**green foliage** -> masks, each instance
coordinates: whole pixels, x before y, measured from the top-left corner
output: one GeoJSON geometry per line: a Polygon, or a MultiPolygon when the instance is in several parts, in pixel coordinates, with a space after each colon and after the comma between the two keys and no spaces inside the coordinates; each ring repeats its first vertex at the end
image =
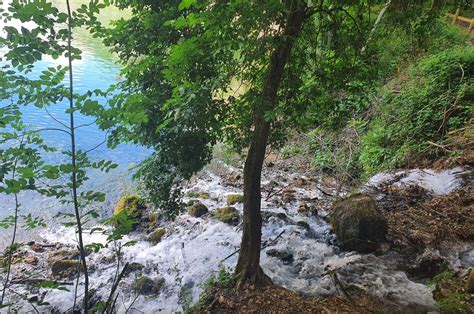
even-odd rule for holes
{"type": "Polygon", "coordinates": [[[243,159],[242,155],[237,153],[230,145],[220,144],[218,144],[214,147],[213,158],[222,161],[226,164],[231,166],[238,167],[242,164],[243,159]]]}
{"type": "Polygon", "coordinates": [[[445,271],[438,274],[428,281],[428,285],[430,286],[434,286],[438,283],[443,281],[448,280],[454,277],[454,273],[450,271],[445,271]]]}
{"type": "Polygon", "coordinates": [[[95,28],[96,34],[101,36],[126,66],[123,72],[124,80],[117,86],[123,91],[112,98],[109,109],[102,112],[101,127],[113,129],[110,144],[114,145],[121,141],[130,141],[143,144],[155,150],[153,156],[142,165],[136,176],[142,179],[150,201],[162,210],[168,218],[173,218],[182,208],[179,185],[209,162],[216,142],[240,152],[247,148],[252,137],[254,119],[256,112],[262,111],[272,130],[269,135],[269,144],[275,147],[283,147],[290,129],[306,130],[316,123],[342,124],[348,113],[364,109],[367,82],[376,77],[371,67],[373,52],[360,52],[371,27],[364,14],[370,9],[366,4],[350,1],[324,1],[319,8],[309,2],[301,1],[300,5],[307,11],[301,34],[294,42],[281,82],[275,107],[269,109],[261,92],[265,83],[271,53],[289,39],[274,26],[284,25],[290,10],[289,2],[273,1],[236,1],[226,2],[162,1],[152,4],[139,1],[115,0],[112,4],[132,11],[132,17],[115,21],[111,28],[95,28]]]}
{"type": "Polygon", "coordinates": [[[466,293],[452,293],[445,298],[438,300],[437,303],[440,309],[440,313],[453,314],[469,313],[471,309],[467,301],[470,297],[470,295],[466,293]]]}
{"type": "Polygon", "coordinates": [[[203,309],[213,301],[212,289],[215,287],[226,289],[230,289],[234,287],[237,282],[237,279],[232,269],[227,267],[221,267],[217,273],[217,277],[214,273],[201,284],[203,291],[200,296],[198,302],[192,307],[184,312],[190,314],[193,313],[201,313],[203,309]]]}
{"type": "Polygon", "coordinates": [[[187,285],[183,285],[180,289],[179,293],[178,294],[179,304],[181,304],[184,313],[189,313],[191,312],[192,300],[192,289],[187,285]]]}
{"type": "Polygon", "coordinates": [[[286,146],[281,149],[281,153],[282,157],[286,159],[289,158],[296,156],[302,153],[303,153],[304,149],[301,146],[297,145],[292,145],[290,146],[286,146]]]}
{"type": "MultiPolygon", "coordinates": [[[[15,237],[21,220],[26,230],[45,226],[43,219],[29,214],[21,214],[21,200],[19,196],[22,191],[34,191],[49,197],[58,198],[61,203],[74,208],[75,215],[69,212],[61,213],[55,217],[65,218],[64,226],[78,228],[79,244],[85,267],[84,249],[81,226],[98,217],[97,211],[86,209],[91,205],[105,201],[105,195],[99,192],[80,189],[88,179],[87,169],[94,168],[106,172],[117,167],[113,162],[104,160],[92,161],[88,158],[88,151],[76,150],[74,130],[79,126],[74,126],[73,121],[76,113],[88,116],[98,116],[104,109],[99,100],[107,95],[109,91],[92,90],[81,94],[72,92],[72,83],[65,80],[66,75],[73,70],[67,67],[59,66],[42,69],[39,75],[32,75],[37,66],[36,62],[46,57],[56,58],[63,57],[71,61],[81,58],[81,50],[66,44],[72,37],[71,31],[81,27],[91,30],[99,27],[96,15],[105,6],[97,1],[82,5],[69,16],[50,1],[40,0],[24,1],[14,0],[8,2],[7,9],[0,8],[0,19],[4,32],[0,36],[1,61],[0,84],[0,171],[0,193],[13,197],[15,201],[14,214],[0,221],[0,226],[6,228],[13,227],[12,247],[15,243],[15,237]],[[27,106],[34,106],[37,110],[41,109],[58,124],[52,127],[27,126],[22,122],[23,108],[27,106]],[[69,148],[61,149],[46,145],[41,136],[44,131],[60,132],[72,140],[69,148]],[[71,118],[70,123],[63,122],[49,114],[48,107],[69,102],[71,107],[63,112],[71,118]],[[53,153],[60,153],[67,162],[47,163],[53,153]]],[[[10,291],[9,277],[10,267],[8,268],[0,302],[1,306],[10,291]]],[[[87,303],[87,269],[83,269],[86,278],[84,303],[87,303]]],[[[101,249],[102,245],[91,243],[88,249],[95,250],[101,249]]],[[[55,285],[47,282],[42,288],[57,289],[55,285]]],[[[34,301],[40,306],[48,304],[41,301],[34,301]]],[[[11,265],[11,253],[7,261],[11,265]]]]}
{"type": "Polygon", "coordinates": [[[220,267],[217,277],[216,284],[220,286],[221,287],[227,288],[231,288],[235,286],[236,282],[236,277],[232,269],[230,268],[222,267],[221,269],[220,267]]]}
{"type": "Polygon", "coordinates": [[[474,49],[470,47],[449,50],[420,60],[418,64],[409,69],[407,81],[400,82],[401,89],[387,90],[382,101],[378,106],[379,114],[369,125],[369,130],[362,140],[362,148],[360,160],[366,174],[371,174],[377,171],[405,165],[420,159],[437,157],[436,152],[428,146],[428,141],[438,142],[443,140],[448,132],[464,125],[472,116],[473,108],[472,104],[474,69],[474,49]]]}
{"type": "Polygon", "coordinates": [[[5,247],[4,251],[4,255],[14,254],[13,253],[15,252],[25,244],[22,243],[14,243],[11,245],[9,245],[5,247]]]}

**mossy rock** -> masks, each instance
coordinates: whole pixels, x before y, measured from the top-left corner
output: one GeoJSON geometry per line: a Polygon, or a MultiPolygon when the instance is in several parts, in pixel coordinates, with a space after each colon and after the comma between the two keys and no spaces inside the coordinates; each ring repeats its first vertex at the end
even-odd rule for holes
{"type": "Polygon", "coordinates": [[[188,207],[188,213],[192,216],[196,217],[200,217],[208,213],[209,210],[208,209],[203,203],[199,202],[195,202],[195,203],[188,207]]]}
{"type": "Polygon", "coordinates": [[[156,212],[152,212],[148,214],[146,218],[146,229],[151,230],[156,226],[161,217],[161,214],[156,212]]]}
{"type": "Polygon", "coordinates": [[[200,202],[200,201],[196,199],[192,199],[190,200],[186,203],[186,207],[187,205],[188,207],[194,205],[196,203],[200,202]]]}
{"type": "Polygon", "coordinates": [[[124,195],[118,202],[115,207],[114,211],[113,216],[117,216],[123,213],[129,218],[138,218],[142,216],[143,212],[146,208],[143,199],[138,195],[124,195]]]}
{"type": "Polygon", "coordinates": [[[140,221],[144,212],[146,207],[142,198],[138,195],[126,195],[121,198],[116,205],[113,213],[113,217],[117,220],[115,223],[120,225],[120,221],[127,220],[132,221],[130,224],[130,230],[126,230],[126,232],[133,230],[140,221]]]}
{"type": "Polygon", "coordinates": [[[152,279],[148,277],[144,276],[140,277],[135,280],[135,291],[143,295],[158,295],[163,287],[165,283],[165,279],[163,278],[152,279]]]}
{"type": "Polygon", "coordinates": [[[154,245],[158,244],[166,233],[166,229],[162,228],[158,228],[150,234],[148,238],[148,241],[152,243],[154,245]]]}
{"type": "Polygon", "coordinates": [[[82,266],[81,261],[64,259],[65,260],[60,260],[56,261],[51,265],[51,269],[53,277],[65,278],[78,273],[82,270],[82,266]]]}
{"type": "Polygon", "coordinates": [[[243,203],[244,199],[243,195],[239,194],[231,194],[227,196],[226,199],[228,205],[233,205],[239,203],[243,203]]]}
{"type": "Polygon", "coordinates": [[[186,193],[186,196],[194,198],[204,199],[208,199],[210,198],[210,194],[206,192],[202,192],[190,191],[186,193]]]}
{"type": "Polygon", "coordinates": [[[338,201],[332,206],[330,214],[330,221],[333,228],[339,241],[341,241],[344,249],[356,251],[363,253],[367,253],[376,250],[381,243],[385,240],[387,232],[387,222],[385,218],[377,207],[373,199],[368,194],[356,194],[342,200],[338,201]]]}
{"type": "Polygon", "coordinates": [[[234,225],[238,224],[240,217],[239,213],[236,208],[230,206],[226,206],[226,207],[221,208],[216,211],[212,213],[212,217],[221,221],[225,223],[234,225]]]}

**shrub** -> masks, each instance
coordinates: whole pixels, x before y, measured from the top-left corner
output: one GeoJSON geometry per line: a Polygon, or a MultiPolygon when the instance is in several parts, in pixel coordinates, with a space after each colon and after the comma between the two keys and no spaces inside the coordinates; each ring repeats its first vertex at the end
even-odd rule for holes
{"type": "Polygon", "coordinates": [[[448,313],[452,314],[459,313],[470,313],[470,307],[465,300],[469,300],[469,295],[465,293],[452,293],[445,298],[438,300],[437,304],[438,304],[441,313],[448,313]]]}
{"type": "Polygon", "coordinates": [[[303,153],[304,150],[301,146],[297,145],[294,145],[290,146],[286,146],[281,149],[281,154],[284,159],[291,158],[303,153]]]}
{"type": "Polygon", "coordinates": [[[371,122],[368,132],[362,139],[360,161],[366,174],[371,174],[377,171],[400,166],[405,166],[422,158],[431,158],[438,157],[439,152],[429,145],[428,141],[438,142],[444,140],[448,132],[466,124],[471,116],[473,111],[472,100],[474,93],[472,86],[474,78],[474,47],[465,47],[447,51],[424,58],[416,66],[409,68],[407,80],[399,82],[401,87],[399,90],[386,91],[383,99],[378,106],[378,117],[371,122]]]}

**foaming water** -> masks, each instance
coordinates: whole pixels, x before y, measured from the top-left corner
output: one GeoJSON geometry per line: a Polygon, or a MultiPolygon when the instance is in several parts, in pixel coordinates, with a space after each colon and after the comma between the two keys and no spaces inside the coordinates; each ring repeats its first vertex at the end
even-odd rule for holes
{"type": "MultiPolygon", "coordinates": [[[[342,252],[333,244],[335,239],[330,226],[323,218],[327,213],[323,208],[318,208],[318,216],[305,215],[298,212],[298,202],[294,201],[280,207],[269,201],[263,201],[262,206],[267,213],[285,213],[285,218],[270,214],[264,223],[262,233],[263,242],[267,245],[262,251],[261,258],[262,267],[275,283],[307,295],[316,296],[325,296],[339,291],[331,274],[337,272],[339,282],[345,286],[354,285],[372,294],[400,304],[418,305],[426,309],[432,309],[436,307],[430,288],[422,284],[411,281],[404,272],[392,269],[385,259],[371,254],[360,254],[353,252],[342,252]],[[290,262],[266,254],[270,249],[292,254],[293,258],[290,262]],[[306,222],[310,227],[304,226],[301,221],[306,222]]],[[[133,288],[137,274],[133,273],[125,277],[119,287],[120,293],[117,312],[122,313],[133,304],[133,308],[139,311],[152,312],[161,311],[168,313],[181,309],[180,293],[184,288],[189,289],[195,303],[198,299],[204,282],[221,267],[235,266],[237,254],[231,255],[239,248],[241,232],[240,226],[231,226],[214,219],[210,214],[197,218],[182,213],[174,222],[163,222],[161,226],[167,229],[165,237],[156,246],[149,243],[142,234],[132,234],[124,238],[122,242],[137,240],[137,245],[122,248],[124,262],[139,263],[145,266],[142,273],[152,279],[161,278],[165,279],[165,284],[159,295],[149,297],[136,295],[133,288]]],[[[219,177],[211,173],[204,173],[189,186],[189,190],[208,192],[210,197],[201,200],[209,209],[211,213],[226,205],[226,195],[233,193],[242,193],[239,189],[225,185],[219,177]]],[[[112,248],[108,248],[89,256],[89,264],[94,266],[94,270],[91,274],[91,281],[101,297],[107,297],[116,267],[115,263],[104,263],[112,254],[112,248]]],[[[56,230],[47,230],[42,235],[48,242],[76,243],[74,230],[69,228],[60,228],[56,230]]],[[[55,291],[48,294],[45,300],[61,311],[69,309],[73,296],[73,292],[55,291]]],[[[313,199],[321,196],[318,190],[313,187],[294,188],[298,199],[313,199]]],[[[86,236],[86,242],[105,242],[105,236],[94,234],[86,236]]],[[[242,204],[235,205],[242,216],[242,204]]],[[[83,288],[80,281],[79,291],[83,288]]]]}

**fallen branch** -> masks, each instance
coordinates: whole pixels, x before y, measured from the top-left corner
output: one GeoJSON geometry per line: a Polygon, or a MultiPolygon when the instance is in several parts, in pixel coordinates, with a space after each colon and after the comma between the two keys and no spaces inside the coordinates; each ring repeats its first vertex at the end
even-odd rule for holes
{"type": "Polygon", "coordinates": [[[268,201],[270,198],[284,190],[287,187],[285,186],[283,187],[278,190],[274,192],[273,191],[273,186],[272,188],[267,195],[267,198],[266,196],[265,201],[268,201]]]}
{"type": "MultiPolygon", "coordinates": [[[[17,279],[13,279],[11,282],[11,284],[38,284],[42,282],[49,281],[51,281],[49,279],[45,278],[21,278],[17,279]]],[[[71,285],[75,284],[72,282],[62,281],[54,281],[55,284],[64,285],[71,285]]]]}
{"type": "MultiPolygon", "coordinates": [[[[267,243],[264,243],[264,245],[262,245],[261,250],[265,249],[265,248],[274,243],[281,237],[286,230],[284,230],[278,235],[277,235],[274,239],[267,243]]],[[[223,262],[233,256],[239,252],[240,252],[240,248],[235,251],[220,261],[219,264],[223,262]]]]}
{"type": "Polygon", "coordinates": [[[439,148],[443,149],[449,152],[455,152],[449,149],[447,149],[445,145],[438,144],[431,141],[427,141],[427,143],[433,146],[435,146],[439,148]]]}

